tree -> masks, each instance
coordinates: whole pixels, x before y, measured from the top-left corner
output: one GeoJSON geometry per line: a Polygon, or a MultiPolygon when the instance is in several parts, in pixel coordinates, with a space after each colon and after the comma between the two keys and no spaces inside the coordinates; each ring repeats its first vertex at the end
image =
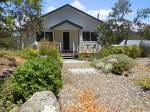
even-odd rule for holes
{"type": "Polygon", "coordinates": [[[41,6],[42,0],[2,0],[1,3],[3,7],[0,8],[2,13],[1,12],[0,18],[1,16],[1,21],[0,21],[2,28],[0,29],[4,29],[5,28],[17,31],[19,31],[20,35],[21,42],[22,44],[22,49],[24,46],[25,39],[32,35],[36,32],[40,30],[41,28],[42,19],[41,18],[41,12],[42,4],[41,6]]]}
{"type": "Polygon", "coordinates": [[[126,45],[128,39],[128,35],[129,36],[132,25],[131,22],[125,19],[126,15],[132,12],[131,8],[131,4],[129,0],[118,0],[117,3],[116,2],[113,8],[112,7],[112,11],[109,15],[111,23],[112,21],[112,26],[114,33],[115,31],[116,37],[117,43],[118,43],[124,39],[126,40],[125,45],[126,45]]]}
{"type": "Polygon", "coordinates": [[[142,20],[144,20],[148,18],[149,18],[150,14],[150,8],[144,8],[146,9],[142,9],[137,11],[137,15],[135,19],[134,18],[134,23],[139,27],[138,32],[139,30],[140,35],[144,37],[144,39],[146,39],[150,40],[150,25],[143,23],[142,20]]]}
{"type": "Polygon", "coordinates": [[[114,34],[111,28],[111,25],[108,23],[104,24],[100,24],[98,27],[98,34],[97,32],[98,36],[98,43],[102,45],[102,48],[104,48],[107,44],[111,45],[113,43],[114,39],[114,34]]]}

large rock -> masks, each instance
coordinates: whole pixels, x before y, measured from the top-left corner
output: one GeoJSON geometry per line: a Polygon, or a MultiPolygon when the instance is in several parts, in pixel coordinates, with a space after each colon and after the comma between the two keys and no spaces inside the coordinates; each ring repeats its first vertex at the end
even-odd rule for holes
{"type": "Polygon", "coordinates": [[[40,91],[42,92],[37,92],[33,94],[33,96],[24,103],[21,107],[19,112],[60,112],[60,109],[59,104],[55,96],[52,92],[48,91],[40,91]]]}

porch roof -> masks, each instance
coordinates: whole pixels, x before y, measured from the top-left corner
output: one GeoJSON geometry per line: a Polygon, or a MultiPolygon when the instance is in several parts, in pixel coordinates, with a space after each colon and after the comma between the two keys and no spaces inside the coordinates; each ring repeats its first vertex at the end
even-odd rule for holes
{"type": "Polygon", "coordinates": [[[83,28],[83,27],[76,24],[70,21],[67,20],[63,21],[62,22],[55,25],[49,28],[52,29],[53,29],[65,23],[68,23],[81,29],[83,28]]]}

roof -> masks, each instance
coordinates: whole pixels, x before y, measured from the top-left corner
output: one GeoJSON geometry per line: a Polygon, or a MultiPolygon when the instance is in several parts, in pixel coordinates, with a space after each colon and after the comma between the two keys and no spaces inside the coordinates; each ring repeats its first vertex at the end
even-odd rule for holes
{"type": "Polygon", "coordinates": [[[66,20],[62,22],[55,25],[50,28],[51,29],[52,29],[65,23],[68,23],[73,25],[77,27],[82,29],[82,27],[70,21],[66,20]]]}
{"type": "Polygon", "coordinates": [[[91,18],[95,19],[95,20],[100,22],[103,23],[104,23],[104,22],[90,15],[85,12],[78,9],[68,4],[65,5],[54,10],[48,13],[43,15],[42,17],[44,17],[48,15],[50,15],[55,12],[64,8],[64,7],[68,7],[67,6],[81,13],[90,17],[91,18]]]}
{"type": "MultiPolygon", "coordinates": [[[[127,45],[135,45],[139,46],[139,45],[141,41],[146,44],[149,44],[150,46],[150,40],[128,40],[127,43],[127,45]]],[[[123,46],[125,44],[125,40],[123,40],[119,45],[123,46]]]]}

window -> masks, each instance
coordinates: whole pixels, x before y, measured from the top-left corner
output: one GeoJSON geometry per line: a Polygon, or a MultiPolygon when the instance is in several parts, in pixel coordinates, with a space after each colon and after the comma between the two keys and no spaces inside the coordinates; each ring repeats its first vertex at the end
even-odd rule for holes
{"type": "Polygon", "coordinates": [[[91,41],[97,41],[97,36],[96,32],[91,32],[91,41]]]}
{"type": "Polygon", "coordinates": [[[45,39],[48,41],[53,41],[53,32],[45,32],[45,39]]]}
{"type": "Polygon", "coordinates": [[[44,38],[44,32],[37,32],[37,42],[40,42],[41,39],[44,38]]]}
{"type": "Polygon", "coordinates": [[[83,34],[83,41],[97,41],[97,36],[96,32],[94,32],[84,31],[83,34]]]}
{"type": "Polygon", "coordinates": [[[90,41],[90,32],[85,31],[87,32],[85,32],[84,30],[83,35],[83,41],[90,41]]]}

